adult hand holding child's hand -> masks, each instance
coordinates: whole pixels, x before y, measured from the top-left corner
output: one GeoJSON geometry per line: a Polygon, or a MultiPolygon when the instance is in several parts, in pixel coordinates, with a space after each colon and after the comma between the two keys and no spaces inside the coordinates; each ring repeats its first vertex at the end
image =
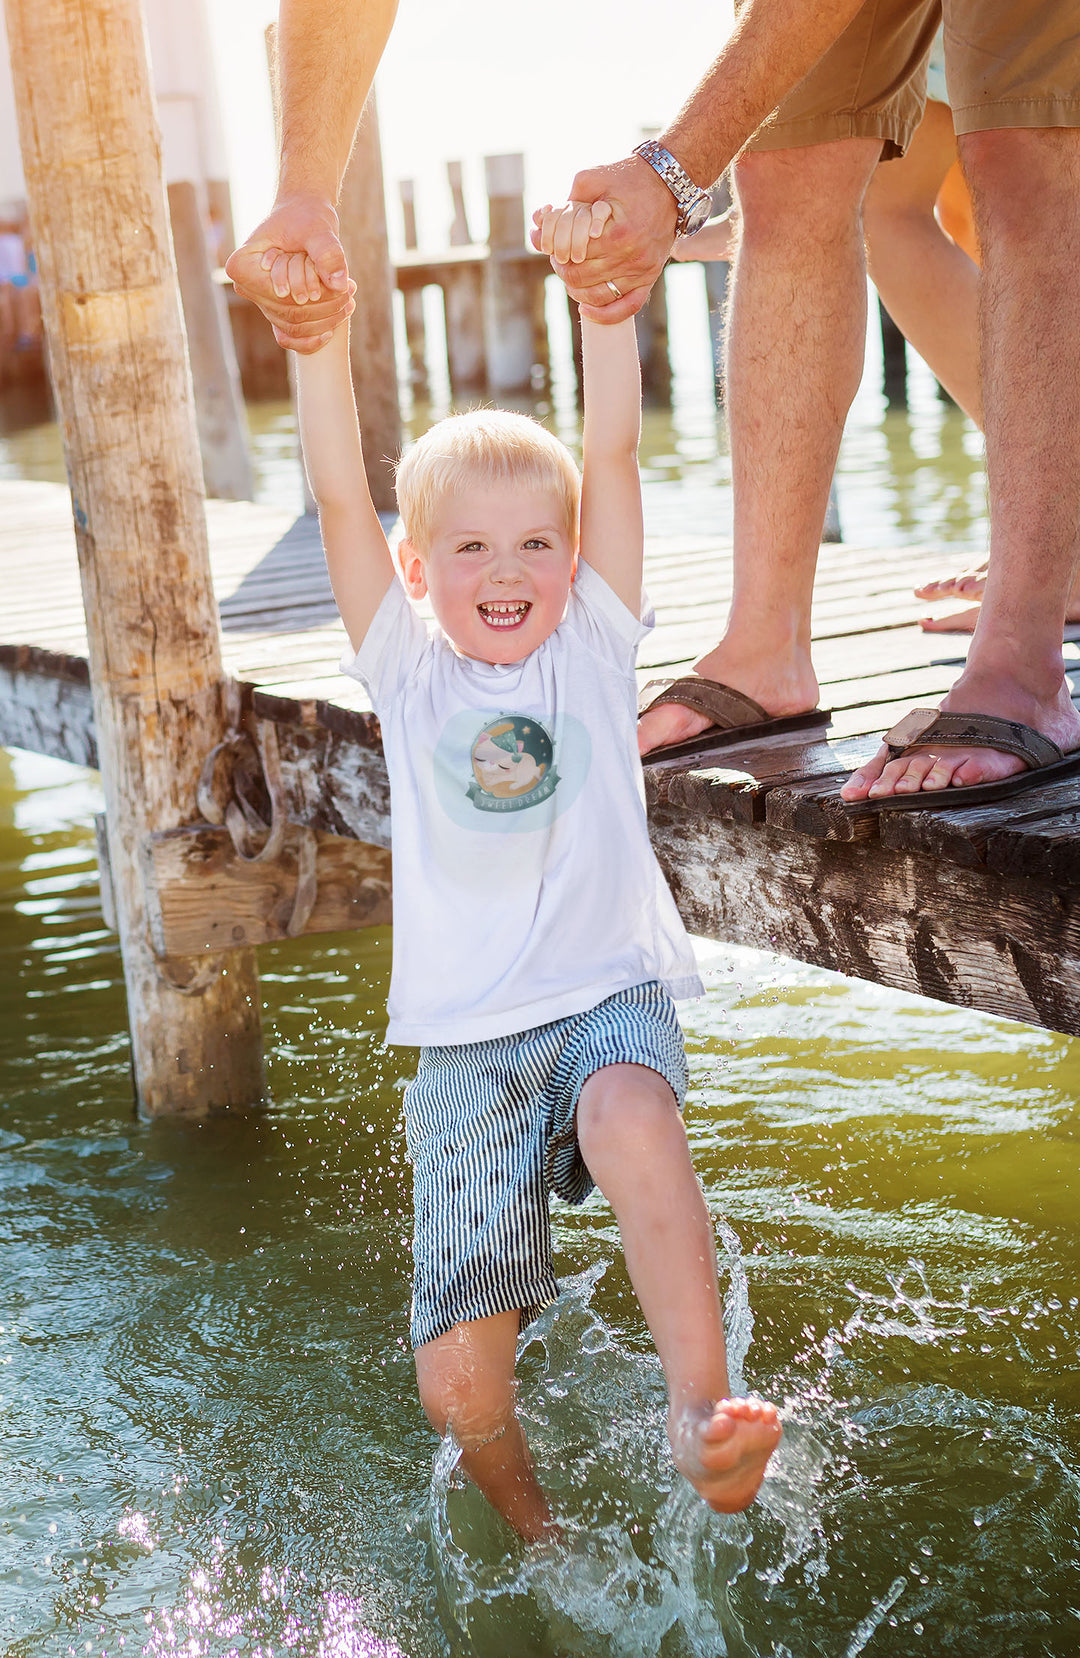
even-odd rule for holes
{"type": "Polygon", "coordinates": [[[575,257],[565,258],[566,238],[549,248],[543,246],[540,215],[534,215],[533,246],[552,255],[552,265],[582,309],[582,316],[605,324],[620,322],[641,309],[670,254],[675,237],[677,206],[673,194],[647,163],[635,156],[611,165],[579,173],[573,181],[570,206],[581,210],[604,205],[610,210],[599,231],[591,230],[592,246],[575,257]]]}
{"type": "Polygon", "coordinates": [[[344,253],[339,239],[337,214],[331,204],[315,196],[297,195],[279,201],[271,213],[230,257],[225,268],[238,293],[257,304],[271,323],[279,345],[305,354],[317,350],[354,309],[355,285],[348,276],[344,253]]]}

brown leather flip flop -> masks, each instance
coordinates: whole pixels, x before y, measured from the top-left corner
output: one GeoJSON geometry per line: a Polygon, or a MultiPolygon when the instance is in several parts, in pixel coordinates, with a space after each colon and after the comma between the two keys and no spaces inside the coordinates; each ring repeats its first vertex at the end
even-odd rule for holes
{"type": "Polygon", "coordinates": [[[826,727],[831,721],[831,711],[815,709],[788,716],[773,717],[753,699],[721,683],[697,675],[668,681],[658,680],[647,682],[640,695],[639,717],[657,707],[667,704],[682,706],[708,717],[713,723],[708,729],[689,739],[653,750],[643,757],[644,764],[696,754],[755,738],[814,727],[826,727]],[[658,690],[647,702],[650,693],[658,690]]]}
{"type": "Polygon", "coordinates": [[[1030,769],[998,781],[842,802],[847,811],[865,813],[886,810],[918,810],[934,808],[958,808],[992,801],[1036,787],[1051,779],[1080,770],[1080,749],[1063,752],[1057,744],[1023,723],[988,715],[952,713],[916,708],[883,735],[891,760],[936,747],[985,747],[1017,756],[1030,769]]]}

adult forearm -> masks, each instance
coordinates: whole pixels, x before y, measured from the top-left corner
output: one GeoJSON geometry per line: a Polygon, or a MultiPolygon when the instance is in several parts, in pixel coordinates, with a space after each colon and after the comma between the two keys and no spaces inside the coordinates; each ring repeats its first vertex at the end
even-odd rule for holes
{"type": "Polygon", "coordinates": [[[277,47],[281,134],[279,199],[310,194],[336,204],[361,113],[397,11],[397,0],[280,0],[277,47]]]}
{"type": "Polygon", "coordinates": [[[805,76],[853,19],[865,0],[745,0],[739,7],[734,31],[717,58],[660,140],[698,185],[707,189],[717,180],[763,120],[805,76]]]}

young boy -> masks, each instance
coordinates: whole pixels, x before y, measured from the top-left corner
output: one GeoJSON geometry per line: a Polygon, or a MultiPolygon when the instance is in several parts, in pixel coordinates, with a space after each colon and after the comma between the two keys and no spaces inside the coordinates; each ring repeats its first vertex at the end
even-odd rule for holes
{"type": "MultiPolygon", "coordinates": [[[[531,419],[485,409],[439,422],[403,458],[396,478],[405,536],[395,565],[367,490],[343,328],[316,354],[297,358],[302,442],[334,591],[352,645],[341,666],[366,686],[381,722],[392,792],[395,917],[388,1041],[421,1046],[418,1074],[405,1093],[405,1125],[415,1187],[413,1337],[421,1403],[437,1432],[453,1429],[467,1474],[525,1540],[548,1536],[554,1524],[515,1413],[514,1358],[520,1326],[558,1295],[550,1258],[549,1192],[580,1203],[595,1183],[614,1207],[631,1277],[662,1361],[669,1391],[669,1435],[675,1463],[714,1509],[735,1512],[751,1503],[781,1431],[774,1407],[752,1399],[730,1400],[713,1234],[679,1114],[687,1078],[682,1038],[671,998],[701,993],[691,948],[649,844],[635,731],[634,652],[650,623],[641,619],[643,534],[638,464],[640,385],[634,325],[584,326],[585,424],[582,478],[566,448],[531,419]],[[428,597],[439,626],[429,634],[407,601],[428,597]]],[[[588,208],[546,213],[545,234],[588,241],[588,208]]]]}

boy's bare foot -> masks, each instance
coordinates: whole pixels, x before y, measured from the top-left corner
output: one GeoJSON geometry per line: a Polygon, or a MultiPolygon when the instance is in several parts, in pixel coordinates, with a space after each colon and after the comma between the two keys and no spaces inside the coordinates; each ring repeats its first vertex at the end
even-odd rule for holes
{"type": "Polygon", "coordinates": [[[769,1458],[781,1439],[782,1430],[775,1407],[758,1399],[728,1399],[681,1413],[677,1419],[669,1419],[669,1434],[675,1464],[707,1504],[718,1512],[733,1513],[747,1508],[758,1492],[769,1458]]]}

